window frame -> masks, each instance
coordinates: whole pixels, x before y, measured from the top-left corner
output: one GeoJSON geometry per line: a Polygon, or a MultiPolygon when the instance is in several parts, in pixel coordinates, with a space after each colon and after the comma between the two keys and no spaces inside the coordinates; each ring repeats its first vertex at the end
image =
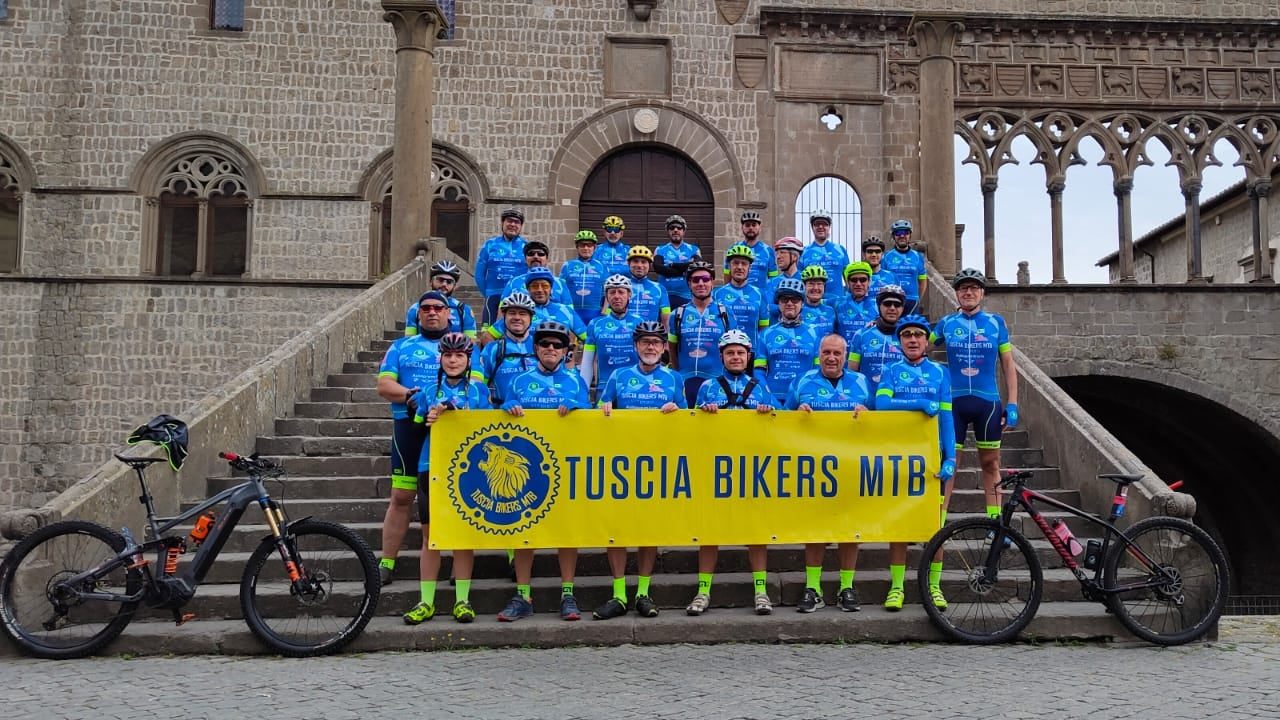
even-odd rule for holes
{"type": "Polygon", "coordinates": [[[193,279],[214,278],[248,278],[250,233],[252,225],[252,200],[242,196],[227,196],[215,194],[208,198],[199,198],[192,195],[181,195],[165,191],[157,197],[155,256],[153,260],[153,275],[164,277],[189,277],[193,279]],[[164,222],[166,207],[197,207],[196,236],[196,258],[194,271],[187,275],[163,271],[166,252],[163,229],[160,224],[164,222]],[[213,273],[214,255],[211,251],[212,239],[216,231],[216,207],[244,207],[246,229],[244,267],[240,273],[227,275],[213,273]]]}
{"type": "Polygon", "coordinates": [[[246,31],[247,21],[247,3],[243,0],[209,0],[207,21],[210,30],[216,32],[241,33],[246,31]],[[240,27],[222,26],[218,26],[217,21],[218,9],[220,5],[235,2],[239,5],[240,27]]]}

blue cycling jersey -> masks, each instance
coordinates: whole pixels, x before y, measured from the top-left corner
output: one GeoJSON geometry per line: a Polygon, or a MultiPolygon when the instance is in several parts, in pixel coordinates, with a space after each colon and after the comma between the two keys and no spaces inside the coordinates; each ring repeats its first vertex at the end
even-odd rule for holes
{"type": "Polygon", "coordinates": [[[988,401],[999,401],[998,376],[999,355],[1012,351],[1007,325],[1000,315],[979,310],[971,316],[960,311],[946,316],[940,320],[930,337],[934,344],[945,344],[952,391],[955,396],[972,395],[988,401]]]}
{"type": "Polygon", "coordinates": [[[606,270],[603,264],[593,258],[589,261],[576,258],[565,263],[560,272],[560,278],[567,287],[572,299],[571,305],[575,310],[600,312],[604,297],[603,283],[606,276],[606,270]]]}
{"type": "Polygon", "coordinates": [[[797,379],[786,399],[786,409],[797,410],[803,404],[807,404],[815,411],[852,411],[860,405],[868,409],[872,404],[871,396],[866,380],[862,374],[847,369],[837,378],[833,380],[823,375],[821,369],[812,369],[797,379]]]}
{"type": "Polygon", "coordinates": [[[646,321],[660,322],[662,312],[670,312],[671,304],[667,291],[662,285],[646,277],[642,278],[637,278],[632,275],[630,279],[632,283],[632,296],[628,308],[629,312],[636,315],[646,321]]]}
{"type": "Polygon", "coordinates": [[[878,294],[879,290],[885,286],[895,284],[897,278],[889,271],[882,268],[872,274],[869,285],[868,292],[869,296],[873,298],[878,294]]]}
{"type": "Polygon", "coordinates": [[[867,294],[860,300],[855,299],[852,295],[847,293],[836,305],[835,332],[843,336],[851,349],[857,337],[863,330],[873,324],[878,314],[877,307],[873,296],[867,294]]]}
{"type": "MultiPolygon", "coordinates": [[[[768,288],[769,279],[778,275],[775,252],[771,246],[757,238],[755,244],[749,244],[744,241],[735,242],[731,247],[744,246],[752,250],[755,257],[748,272],[747,283],[763,292],[768,288]]],[[[729,273],[729,259],[726,254],[724,265],[724,274],[727,280],[729,273]]]]}
{"type": "MultiPolygon", "coordinates": [[[[449,296],[447,301],[450,307],[450,322],[447,332],[461,332],[474,339],[478,330],[470,306],[449,296]]],[[[416,302],[408,307],[406,313],[404,335],[409,336],[418,334],[419,330],[417,325],[418,309],[418,303],[416,302]]]]}
{"type": "Polygon", "coordinates": [[[584,409],[590,407],[587,387],[577,370],[570,370],[561,365],[553,372],[548,373],[538,364],[534,369],[517,376],[511,383],[510,396],[501,404],[504,409],[520,406],[526,409],[555,409],[563,405],[571,409],[584,409]]]}
{"type": "Polygon", "coordinates": [[[850,261],[846,249],[833,241],[829,240],[821,246],[816,242],[809,244],[802,253],[799,262],[799,266],[801,270],[811,265],[819,265],[825,269],[828,277],[826,288],[826,294],[830,296],[837,296],[841,291],[843,271],[850,261]]]}
{"type": "Polygon", "coordinates": [[[950,381],[946,370],[926,357],[915,363],[902,359],[885,367],[883,378],[875,395],[875,406],[877,410],[924,410],[927,404],[936,402],[939,421],[939,438],[942,461],[955,460],[955,430],[952,414],[950,381]]]}
{"type": "Polygon", "coordinates": [[[630,251],[630,246],[623,242],[612,242],[606,241],[598,244],[593,259],[601,263],[605,269],[606,277],[616,274],[621,274],[629,277],[630,272],[627,260],[627,256],[630,251]]]}
{"type": "Polygon", "coordinates": [[[517,339],[506,335],[481,347],[477,346],[473,353],[472,370],[472,377],[491,387],[493,402],[499,405],[510,397],[511,382],[518,376],[533,369],[537,364],[531,332],[522,339],[517,339]]]}
{"type": "Polygon", "coordinates": [[[803,304],[800,317],[800,322],[813,327],[820,337],[834,332],[836,317],[836,309],[824,301],[816,305],[810,305],[807,301],[803,304]]]}
{"type": "MultiPolygon", "coordinates": [[[[552,301],[542,305],[535,305],[530,332],[534,331],[541,322],[552,321],[562,323],[571,329],[575,336],[582,340],[586,339],[586,328],[580,316],[568,305],[552,301]]],[[[487,329],[493,338],[499,338],[504,334],[506,326],[504,317],[487,329]]]]}
{"type": "Polygon", "coordinates": [[[719,377],[706,380],[700,387],[695,403],[698,408],[708,404],[714,404],[723,409],[728,408],[755,409],[761,405],[777,408],[779,404],[765,383],[747,373],[734,374],[727,372],[719,377]],[[733,394],[735,402],[731,403],[722,383],[721,378],[733,394]],[[745,398],[743,394],[752,378],[757,380],[745,398]]]}
{"type": "Polygon", "coordinates": [[[477,255],[475,266],[475,276],[480,293],[487,297],[500,294],[508,281],[525,271],[524,246],[527,240],[521,235],[509,240],[502,234],[486,239],[477,255]]]}
{"type": "MultiPolygon", "coordinates": [[[[681,242],[678,246],[672,243],[663,244],[654,251],[655,256],[662,257],[666,265],[689,262],[701,254],[698,246],[688,242],[681,242]]],[[[687,284],[682,275],[674,278],[661,278],[661,284],[669,296],[685,299],[689,299],[691,294],[687,284]]]]}
{"type": "Polygon", "coordinates": [[[692,301],[676,309],[670,317],[668,341],[676,346],[679,373],[683,377],[714,377],[723,370],[717,343],[721,335],[729,329],[725,323],[732,320],[728,309],[713,300],[704,310],[698,310],[692,301]]]}
{"type": "Polygon", "coordinates": [[[883,256],[881,267],[893,275],[895,282],[904,289],[907,300],[919,300],[919,281],[927,278],[927,272],[923,255],[919,252],[909,248],[904,252],[898,250],[894,247],[886,251],[883,256]]]}
{"type": "MultiPolygon", "coordinates": [[[[550,302],[558,303],[572,306],[573,296],[563,279],[559,277],[553,277],[550,302]]],[[[519,274],[508,281],[502,290],[501,297],[505,298],[514,292],[527,292],[527,271],[519,274]]]]}
{"type": "MultiPolygon", "coordinates": [[[[379,370],[378,378],[388,377],[407,388],[423,388],[436,382],[440,363],[438,340],[416,335],[395,340],[385,354],[379,370]]],[[[409,416],[406,404],[402,402],[392,402],[391,407],[393,419],[407,419],[409,416]]]]}
{"type": "Polygon", "coordinates": [[[777,397],[787,397],[795,380],[816,365],[821,338],[813,327],[802,323],[791,325],[784,323],[768,328],[762,335],[756,351],[756,366],[767,368],[766,377],[770,391],[777,397]]]}
{"type": "Polygon", "coordinates": [[[637,364],[616,371],[605,386],[599,397],[599,403],[612,403],[616,409],[657,409],[669,402],[674,402],[681,408],[687,408],[683,387],[683,382],[678,374],[666,367],[659,365],[647,374],[637,364]]]}
{"type": "MultiPolygon", "coordinates": [[[[446,379],[440,384],[432,383],[414,396],[417,408],[414,418],[415,423],[425,423],[426,415],[432,406],[444,404],[456,409],[492,409],[488,390],[484,384],[472,378],[467,378],[465,382],[446,379]]],[[[429,467],[430,430],[429,427],[421,452],[418,467],[418,473],[428,472],[429,467]]]]}
{"type": "Polygon", "coordinates": [[[775,297],[778,286],[783,279],[787,278],[800,279],[798,265],[793,274],[789,275],[780,275],[770,278],[764,294],[764,301],[767,305],[767,316],[770,324],[778,324],[780,316],[778,307],[775,301],[775,297]]]}
{"type": "Polygon", "coordinates": [[[584,350],[595,352],[597,387],[603,387],[615,370],[633,365],[638,361],[635,349],[633,334],[634,328],[642,321],[638,316],[628,313],[620,317],[611,311],[609,314],[593,319],[588,326],[584,350]]]}
{"type": "Polygon", "coordinates": [[[901,347],[895,335],[884,333],[874,324],[858,335],[849,349],[849,360],[858,363],[858,369],[867,379],[871,393],[875,393],[881,380],[883,368],[887,365],[902,359],[901,347]]]}
{"type": "Polygon", "coordinates": [[[744,332],[754,345],[761,331],[770,324],[767,315],[767,309],[762,291],[754,285],[748,283],[739,288],[731,283],[715,288],[711,298],[726,308],[733,328],[744,332]]]}

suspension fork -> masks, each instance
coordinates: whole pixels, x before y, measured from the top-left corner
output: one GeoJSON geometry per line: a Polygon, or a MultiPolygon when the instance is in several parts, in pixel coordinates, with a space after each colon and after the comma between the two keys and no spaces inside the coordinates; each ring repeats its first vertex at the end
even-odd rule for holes
{"type": "Polygon", "coordinates": [[[259,504],[263,512],[273,536],[278,551],[292,583],[297,583],[302,577],[302,570],[300,562],[296,558],[295,548],[291,547],[285,536],[285,526],[283,512],[269,497],[265,495],[259,498],[259,504]]]}

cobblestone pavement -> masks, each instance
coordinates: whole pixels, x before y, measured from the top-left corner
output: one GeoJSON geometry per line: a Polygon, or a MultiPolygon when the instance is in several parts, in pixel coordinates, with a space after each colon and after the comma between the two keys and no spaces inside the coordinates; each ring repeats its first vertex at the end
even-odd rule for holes
{"type": "Polygon", "coordinates": [[[1239,635],[1226,631],[1218,642],[1167,650],[1139,644],[970,647],[934,644],[646,646],[370,654],[308,660],[239,657],[103,658],[66,662],[0,658],[0,699],[6,719],[43,718],[167,718],[341,719],[350,718],[664,718],[932,718],[1209,718],[1280,718],[1280,643],[1251,627],[1239,635]]]}

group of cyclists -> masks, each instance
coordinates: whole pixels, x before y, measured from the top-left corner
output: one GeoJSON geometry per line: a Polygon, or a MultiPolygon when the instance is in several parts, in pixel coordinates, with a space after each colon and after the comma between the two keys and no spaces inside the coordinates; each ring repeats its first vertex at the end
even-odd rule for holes
{"type": "MultiPolygon", "coordinates": [[[[635,409],[768,412],[779,411],[860,413],[871,409],[915,411],[938,417],[942,522],[946,517],[959,450],[970,427],[974,430],[988,516],[999,515],[999,453],[1002,431],[1018,423],[1016,368],[1005,320],[982,309],[987,280],[979,270],[963,269],[953,277],[959,308],[933,325],[919,310],[927,280],[924,257],[911,247],[912,223],[904,218],[891,223],[892,245],[872,235],[861,242],[862,259],[851,261],[844,247],[832,241],[830,213],[811,213],[812,242],[784,236],[771,246],[760,239],[761,217],[751,210],[741,214],[742,238],[729,247],[718,269],[685,237],[687,222],[678,214],[666,218],[667,243],[656,249],[624,242],[625,224],[616,214],[603,219],[604,243],[589,229],[575,234],[576,257],[552,273],[547,244],[523,237],[524,215],[513,207],[502,212],[502,233],[488,239],[478,253],[474,275],[486,305],[481,323],[453,294],[462,273],[454,263],[441,260],[430,268],[430,289],[407,311],[405,336],[391,345],[380,367],[377,390],[392,405],[392,492],[383,527],[381,570],[384,584],[390,582],[415,499],[423,534],[420,602],[403,616],[406,623],[417,624],[433,618],[441,552],[430,549],[427,483],[430,427],[445,411],[496,408],[520,418],[526,409],[623,411],[635,409]],[[926,356],[934,344],[946,348],[946,367],[926,356]],[[999,381],[1008,389],[1002,403],[999,381]]],[[[660,614],[648,591],[658,548],[637,549],[638,581],[630,600],[625,575],[627,548],[607,549],[614,587],[611,598],[591,614],[597,619],[660,614]]],[[[509,552],[517,591],[497,619],[511,622],[531,615],[532,549],[509,552]]],[[[849,613],[861,609],[854,583],[859,544],[840,543],[836,607],[849,613]]],[[[805,546],[806,589],[796,610],[807,613],[827,606],[820,582],[826,543],[805,546]]],[[[455,620],[469,623],[476,615],[469,601],[473,552],[454,550],[455,620]]],[[[698,552],[698,587],[685,612],[697,616],[709,610],[718,548],[704,545],[698,552]]],[[[582,617],[573,592],[578,549],[558,550],[562,589],[559,616],[568,621],[582,617]]],[[[903,607],[907,543],[889,545],[890,588],[882,606],[893,612],[903,607]]],[[[748,546],[756,614],[770,614],[773,607],[766,589],[766,546],[748,546]]],[[[945,609],[939,557],[930,567],[928,602],[945,609]]]]}

